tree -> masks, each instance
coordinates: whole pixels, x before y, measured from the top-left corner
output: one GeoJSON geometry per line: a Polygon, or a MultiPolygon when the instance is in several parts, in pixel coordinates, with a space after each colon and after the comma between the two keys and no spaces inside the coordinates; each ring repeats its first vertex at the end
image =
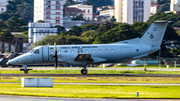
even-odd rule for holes
{"type": "Polygon", "coordinates": [[[92,23],[94,24],[85,24],[80,26],[83,32],[84,31],[95,30],[99,28],[100,25],[96,23],[92,23]]]}
{"type": "Polygon", "coordinates": [[[150,19],[148,20],[153,21],[163,20],[168,21],[172,21],[172,23],[169,23],[171,26],[176,22],[180,20],[180,15],[175,14],[171,13],[157,13],[152,16],[148,18],[150,19]]]}
{"type": "Polygon", "coordinates": [[[43,20],[38,20],[37,22],[42,23],[46,22],[43,20]]]}
{"type": "Polygon", "coordinates": [[[96,37],[100,36],[109,30],[119,25],[114,23],[107,21],[96,30],[97,32],[96,37]]]}
{"type": "MultiPolygon", "coordinates": [[[[19,19],[15,17],[10,17],[12,18],[8,19],[7,23],[6,21],[7,29],[8,30],[12,32],[14,31],[15,32],[19,32],[24,31],[24,27],[23,30],[21,26],[25,25],[24,24],[24,22],[23,18],[19,18],[19,19]]],[[[26,28],[26,30],[27,30],[27,29],[26,28]]]]}
{"type": "Polygon", "coordinates": [[[117,21],[116,20],[114,16],[111,16],[113,17],[109,20],[113,23],[117,21]]]}
{"type": "Polygon", "coordinates": [[[170,0],[157,0],[157,3],[160,4],[170,3],[170,0]]]}
{"type": "Polygon", "coordinates": [[[54,27],[54,28],[58,28],[58,32],[61,33],[59,32],[64,32],[62,33],[66,32],[66,30],[64,26],[61,26],[57,25],[55,26],[54,27]]]}
{"type": "Polygon", "coordinates": [[[140,36],[140,34],[135,31],[135,30],[131,25],[127,24],[120,24],[114,28],[111,29],[106,32],[99,37],[97,37],[93,43],[95,44],[106,43],[111,43],[125,40],[135,38],[140,36]]]}
{"type": "Polygon", "coordinates": [[[82,29],[79,27],[75,25],[76,26],[72,26],[70,30],[67,32],[65,33],[67,34],[79,36],[81,36],[82,32],[82,29]]]}
{"type": "Polygon", "coordinates": [[[170,4],[168,3],[166,3],[162,5],[158,10],[158,12],[161,12],[170,11],[170,4]]]}

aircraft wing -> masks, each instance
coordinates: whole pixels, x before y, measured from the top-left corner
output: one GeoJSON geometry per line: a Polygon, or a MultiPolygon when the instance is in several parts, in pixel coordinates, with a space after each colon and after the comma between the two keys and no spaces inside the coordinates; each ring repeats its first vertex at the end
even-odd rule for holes
{"type": "Polygon", "coordinates": [[[102,58],[95,57],[91,57],[91,54],[78,54],[78,56],[73,60],[76,61],[93,61],[95,63],[107,61],[106,59],[102,58]]]}

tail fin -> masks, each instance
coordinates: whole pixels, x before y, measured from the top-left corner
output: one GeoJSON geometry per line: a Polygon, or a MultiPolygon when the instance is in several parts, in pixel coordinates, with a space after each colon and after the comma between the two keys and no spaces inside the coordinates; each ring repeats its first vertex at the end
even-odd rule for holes
{"type": "Polygon", "coordinates": [[[162,42],[162,40],[164,36],[168,23],[167,21],[157,21],[153,22],[145,32],[143,36],[140,38],[140,44],[145,44],[155,46],[161,47],[160,46],[162,42]]]}

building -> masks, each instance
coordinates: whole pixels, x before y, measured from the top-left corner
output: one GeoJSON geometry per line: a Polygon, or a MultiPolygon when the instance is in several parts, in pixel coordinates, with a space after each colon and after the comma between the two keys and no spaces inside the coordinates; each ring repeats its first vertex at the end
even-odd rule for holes
{"type": "Polygon", "coordinates": [[[141,22],[139,21],[146,22],[148,20],[151,14],[150,12],[151,4],[151,0],[115,0],[115,17],[117,22],[127,23],[129,24],[133,24],[135,22],[141,22]]]}
{"type": "Polygon", "coordinates": [[[6,11],[6,5],[4,4],[0,4],[0,14],[6,11]]]}
{"type": "Polygon", "coordinates": [[[32,23],[32,22],[28,24],[28,36],[30,39],[29,38],[29,43],[34,43],[42,39],[46,34],[51,35],[56,35],[58,33],[58,29],[53,27],[53,24],[49,23],[32,23]]]}
{"type": "Polygon", "coordinates": [[[7,4],[9,3],[6,1],[12,1],[10,0],[0,0],[0,4],[8,5],[7,4]]]}
{"type": "Polygon", "coordinates": [[[93,6],[91,5],[81,4],[77,4],[75,5],[71,5],[67,7],[70,8],[74,8],[72,7],[80,9],[83,11],[84,11],[83,16],[83,18],[87,21],[92,21],[93,19],[93,6]]]}
{"type": "Polygon", "coordinates": [[[171,12],[175,13],[176,14],[180,14],[180,0],[171,0],[170,11],[171,12]]]}
{"type": "Polygon", "coordinates": [[[104,16],[106,20],[109,20],[113,17],[111,16],[115,16],[115,10],[113,9],[106,9],[108,10],[104,10],[99,12],[99,16],[104,16]]]}
{"type": "Polygon", "coordinates": [[[34,0],[34,22],[37,22],[38,20],[42,20],[46,22],[47,23],[51,23],[54,25],[52,26],[59,25],[63,26],[63,6],[67,0],[34,0]]]}
{"type": "Polygon", "coordinates": [[[151,15],[153,15],[157,13],[159,8],[163,5],[161,5],[153,2],[151,2],[151,15]]]}

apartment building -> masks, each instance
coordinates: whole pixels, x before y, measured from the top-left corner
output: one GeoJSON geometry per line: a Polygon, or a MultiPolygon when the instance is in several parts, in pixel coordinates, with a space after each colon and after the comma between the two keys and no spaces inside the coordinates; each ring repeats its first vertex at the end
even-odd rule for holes
{"type": "Polygon", "coordinates": [[[133,24],[135,22],[141,22],[139,21],[146,22],[148,20],[151,14],[150,10],[151,6],[151,0],[115,0],[115,17],[117,22],[127,23],[129,24],[133,24]]]}
{"type": "Polygon", "coordinates": [[[93,17],[93,6],[91,5],[81,4],[77,4],[75,5],[71,5],[67,7],[70,8],[74,8],[72,7],[80,9],[85,12],[82,14],[84,15],[83,18],[87,21],[92,21],[93,17]]]}
{"type": "Polygon", "coordinates": [[[39,20],[43,20],[47,23],[51,23],[54,25],[52,26],[59,25],[63,26],[63,6],[66,2],[68,0],[34,0],[34,22],[37,22],[39,20]]]}

